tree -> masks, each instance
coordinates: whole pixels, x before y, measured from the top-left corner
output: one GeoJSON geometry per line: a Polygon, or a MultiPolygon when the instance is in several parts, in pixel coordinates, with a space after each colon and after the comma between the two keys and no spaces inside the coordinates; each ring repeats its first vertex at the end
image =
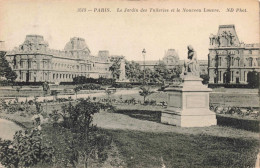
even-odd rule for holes
{"type": "Polygon", "coordinates": [[[119,79],[120,74],[120,70],[121,60],[124,58],[122,57],[111,57],[110,61],[114,63],[109,67],[109,71],[113,72],[112,73],[113,79],[119,79]]]}
{"type": "Polygon", "coordinates": [[[139,90],[139,95],[144,97],[144,103],[146,98],[146,97],[152,94],[154,92],[152,91],[151,91],[149,87],[144,87],[143,85],[140,89],[142,90],[140,92],[139,90]]]}
{"type": "MultiPolygon", "coordinates": [[[[49,93],[50,89],[49,84],[46,82],[45,82],[42,84],[44,96],[45,98],[48,93],[49,93]]],[[[44,99],[45,103],[45,105],[46,109],[45,107],[46,112],[49,112],[47,110],[48,108],[47,103],[47,99],[44,99]]]]}
{"type": "Polygon", "coordinates": [[[77,76],[73,78],[73,82],[77,84],[82,84],[86,83],[87,79],[85,76],[77,76]]]}
{"type": "Polygon", "coordinates": [[[57,90],[52,90],[51,93],[52,97],[53,95],[53,100],[56,101],[57,100],[57,96],[58,94],[57,90]]]}
{"type": "Polygon", "coordinates": [[[6,52],[0,51],[0,75],[1,77],[5,77],[8,80],[13,82],[17,77],[17,75],[12,69],[9,65],[8,61],[7,61],[5,56],[6,52]]]}
{"type": "MultiPolygon", "coordinates": [[[[20,91],[22,87],[23,86],[19,86],[17,87],[16,88],[17,93],[18,91],[18,97],[20,92],[20,91]]],[[[17,96],[16,97],[17,99],[17,96]]]]}
{"type": "Polygon", "coordinates": [[[138,78],[139,82],[144,82],[144,84],[147,84],[149,82],[153,82],[154,78],[154,71],[153,71],[149,68],[145,68],[145,71],[141,71],[140,76],[138,78]],[[144,78],[144,74],[145,72],[145,76],[144,78]]]}
{"type": "Polygon", "coordinates": [[[76,100],[77,98],[77,93],[82,89],[80,88],[82,87],[78,86],[73,89],[76,95],[76,100]]]}
{"type": "Polygon", "coordinates": [[[248,72],[247,77],[248,86],[252,88],[256,88],[260,86],[259,85],[260,72],[256,72],[255,70],[253,71],[248,72]]]}
{"type": "Polygon", "coordinates": [[[128,78],[131,81],[138,81],[140,80],[139,76],[141,75],[141,69],[139,64],[133,61],[130,62],[126,60],[125,63],[126,64],[125,68],[127,80],[128,78]]]}
{"type": "Polygon", "coordinates": [[[97,135],[97,129],[92,123],[94,114],[99,112],[100,110],[100,106],[99,104],[95,102],[91,102],[90,99],[86,99],[88,100],[82,100],[75,106],[71,112],[71,116],[73,116],[74,120],[74,128],[75,126],[77,132],[80,132],[80,138],[83,150],[83,152],[81,153],[84,158],[84,164],[86,168],[88,165],[88,158],[92,158],[97,156],[102,159],[107,159],[107,154],[103,153],[104,149],[104,146],[106,146],[112,142],[103,137],[97,135]]]}

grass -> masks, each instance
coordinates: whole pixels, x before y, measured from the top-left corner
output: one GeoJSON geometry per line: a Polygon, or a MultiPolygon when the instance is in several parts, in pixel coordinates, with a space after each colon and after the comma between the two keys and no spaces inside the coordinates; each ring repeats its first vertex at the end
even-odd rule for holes
{"type": "MultiPolygon", "coordinates": [[[[237,168],[241,167],[254,167],[258,150],[258,141],[255,139],[232,138],[212,136],[203,134],[195,135],[191,135],[175,133],[161,133],[147,132],[123,130],[119,130],[99,129],[104,133],[113,138],[113,142],[115,146],[111,148],[108,160],[103,167],[109,166],[116,167],[120,167],[120,166],[132,168],[146,167],[153,168],[162,167],[163,163],[167,167],[220,167],[233,167],[237,168]]],[[[62,155],[67,155],[66,149],[61,143],[67,139],[71,139],[72,134],[67,131],[62,131],[62,134],[67,134],[62,136],[60,132],[51,126],[45,126],[43,130],[46,140],[56,139],[53,143],[56,149],[62,153],[62,155]]],[[[63,166],[58,164],[53,167],[63,166]]],[[[98,166],[102,168],[102,165],[98,166]]]]}
{"type": "MultiPolygon", "coordinates": [[[[51,142],[51,143],[55,150],[55,158],[56,162],[52,165],[44,165],[45,168],[46,167],[50,167],[50,166],[55,168],[66,167],[71,167],[70,160],[72,159],[73,155],[72,156],[70,145],[74,144],[73,147],[74,145],[76,151],[82,151],[82,145],[79,139],[77,137],[76,142],[72,142],[74,138],[75,140],[75,133],[73,133],[68,129],[59,126],[53,127],[53,126],[49,124],[45,124],[44,126],[43,124],[43,141],[46,143],[51,142]]],[[[118,149],[114,143],[112,141],[112,143],[109,147],[104,149],[104,151],[108,153],[108,158],[103,162],[97,162],[89,158],[88,167],[98,167],[125,167],[124,163],[119,155],[118,149]]],[[[79,160],[79,161],[76,165],[77,168],[83,168],[84,166],[83,159],[80,155],[79,160]]],[[[98,133],[99,135],[106,134],[106,130],[100,129],[99,128],[98,133]]],[[[39,164],[39,167],[42,167],[43,165],[39,164]]]]}
{"type": "Polygon", "coordinates": [[[203,135],[189,135],[173,133],[153,133],[133,131],[117,130],[107,130],[108,134],[113,138],[120,151],[121,154],[128,167],[132,168],[139,167],[162,167],[162,163],[167,167],[237,167],[253,167],[255,163],[258,150],[258,145],[257,140],[248,140],[232,138],[226,138],[203,135]]]}
{"type": "MultiPolygon", "coordinates": [[[[129,130],[115,130],[100,128],[101,131],[111,137],[113,140],[114,147],[109,150],[110,154],[108,161],[102,167],[128,167],[132,168],[143,167],[162,167],[162,163],[167,167],[245,167],[253,167],[255,163],[257,154],[259,147],[259,142],[256,138],[250,137],[240,137],[232,136],[230,132],[225,138],[216,134],[212,135],[203,133],[193,134],[194,130],[199,129],[199,128],[190,129],[188,132],[182,131],[178,133],[176,132],[148,132],[129,130]]],[[[61,152],[60,155],[65,155],[68,157],[69,155],[66,151],[66,146],[62,145],[64,141],[71,139],[72,137],[71,133],[63,130],[62,132],[52,127],[50,123],[43,125],[44,139],[51,141],[54,137],[53,145],[61,152]]],[[[23,123],[29,122],[29,120],[23,117],[15,116],[14,114],[13,118],[23,123]]],[[[210,127],[204,129],[210,129],[210,132],[214,132],[214,128],[210,127]]],[[[57,164],[53,167],[63,167],[63,164],[57,164]]],[[[244,132],[233,129],[239,134],[244,132]]],[[[222,134],[227,131],[222,130],[222,134]]],[[[50,167],[50,165],[45,165],[45,167],[50,167]]]]}

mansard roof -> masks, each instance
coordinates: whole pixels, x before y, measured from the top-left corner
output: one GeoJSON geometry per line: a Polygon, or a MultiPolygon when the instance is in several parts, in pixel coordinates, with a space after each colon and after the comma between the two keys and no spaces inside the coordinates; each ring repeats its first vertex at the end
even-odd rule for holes
{"type": "Polygon", "coordinates": [[[219,25],[219,29],[217,35],[221,37],[227,38],[229,38],[227,37],[232,38],[234,45],[238,45],[240,44],[239,39],[236,33],[235,25],[231,24],[229,25],[219,25]]]}
{"type": "Polygon", "coordinates": [[[74,38],[71,38],[69,42],[67,42],[64,49],[65,51],[80,50],[87,50],[90,54],[90,51],[86,43],[84,38],[76,37],[72,37],[74,38]]]}

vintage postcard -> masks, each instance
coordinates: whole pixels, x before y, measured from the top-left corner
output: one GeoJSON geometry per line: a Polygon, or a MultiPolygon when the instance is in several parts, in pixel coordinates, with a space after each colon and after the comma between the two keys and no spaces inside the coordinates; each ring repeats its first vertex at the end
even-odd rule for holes
{"type": "Polygon", "coordinates": [[[259,167],[259,122],[260,117],[259,106],[260,53],[259,44],[259,0],[185,0],[73,0],[0,0],[0,167],[85,167],[169,168],[188,167],[225,167],[259,167]]]}

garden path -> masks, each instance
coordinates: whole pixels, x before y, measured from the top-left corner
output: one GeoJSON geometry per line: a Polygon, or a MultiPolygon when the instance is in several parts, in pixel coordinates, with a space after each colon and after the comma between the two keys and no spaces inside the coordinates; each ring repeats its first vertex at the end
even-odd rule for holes
{"type": "Polygon", "coordinates": [[[0,138],[5,139],[11,140],[13,139],[13,135],[14,135],[16,131],[23,129],[14,123],[5,119],[1,119],[0,117],[0,138]]]}

